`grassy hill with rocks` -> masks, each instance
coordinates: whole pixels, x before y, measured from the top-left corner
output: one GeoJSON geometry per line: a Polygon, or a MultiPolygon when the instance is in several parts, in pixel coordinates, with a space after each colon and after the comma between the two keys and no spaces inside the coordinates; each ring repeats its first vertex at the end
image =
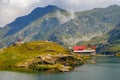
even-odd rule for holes
{"type": "Polygon", "coordinates": [[[71,52],[69,50],[54,42],[42,41],[36,41],[32,42],[27,42],[22,44],[9,46],[10,47],[0,49],[0,60],[1,58],[0,62],[1,66],[0,64],[0,70],[6,70],[29,71],[35,71],[39,72],[43,71],[54,72],[59,72],[68,71],[72,69],[77,65],[83,64],[84,60],[90,57],[87,57],[89,56],[84,57],[73,54],[71,54],[71,52]]]}

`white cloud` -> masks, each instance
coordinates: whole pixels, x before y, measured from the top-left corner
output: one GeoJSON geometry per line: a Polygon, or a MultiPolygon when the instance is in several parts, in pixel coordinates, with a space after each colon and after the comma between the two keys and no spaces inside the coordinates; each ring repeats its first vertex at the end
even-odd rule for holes
{"type": "Polygon", "coordinates": [[[17,17],[25,15],[29,13],[30,13],[31,10],[35,8],[38,3],[38,0],[34,1],[36,0],[0,0],[0,25],[1,27],[11,22],[17,18],[17,17]]]}
{"type": "Polygon", "coordinates": [[[59,20],[61,24],[63,24],[69,20],[75,18],[76,17],[74,13],[75,12],[69,12],[67,16],[62,14],[59,12],[57,12],[56,15],[59,20]]]}
{"type": "Polygon", "coordinates": [[[81,11],[90,9],[98,7],[105,7],[110,5],[117,4],[119,5],[120,4],[120,0],[0,0],[0,26],[3,26],[11,22],[17,18],[17,17],[28,14],[32,10],[36,7],[40,6],[41,7],[49,5],[55,5],[61,8],[72,11],[81,11]]]}
{"type": "Polygon", "coordinates": [[[75,11],[79,11],[91,9],[97,7],[105,7],[110,5],[117,4],[119,5],[120,4],[120,0],[58,0],[60,1],[56,0],[51,0],[53,1],[52,4],[54,4],[64,9],[75,11]]]}

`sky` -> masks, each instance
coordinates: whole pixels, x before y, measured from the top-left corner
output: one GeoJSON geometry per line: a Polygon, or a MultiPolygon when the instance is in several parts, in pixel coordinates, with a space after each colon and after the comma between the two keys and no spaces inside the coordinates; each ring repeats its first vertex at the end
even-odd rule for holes
{"type": "Polygon", "coordinates": [[[34,9],[37,7],[44,7],[48,5],[55,5],[59,7],[60,8],[71,11],[75,12],[76,11],[80,11],[89,10],[95,8],[104,7],[108,7],[106,6],[117,4],[115,5],[120,5],[120,0],[0,0],[0,27],[2,27],[9,23],[10,23],[16,19],[18,17],[23,16],[28,14],[34,9]]]}

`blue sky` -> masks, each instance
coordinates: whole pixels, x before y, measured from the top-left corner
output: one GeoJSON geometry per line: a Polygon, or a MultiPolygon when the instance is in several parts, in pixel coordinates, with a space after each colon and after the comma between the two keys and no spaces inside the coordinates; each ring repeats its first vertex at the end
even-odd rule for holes
{"type": "Polygon", "coordinates": [[[72,11],[82,11],[91,9],[101,7],[106,7],[110,5],[114,5],[115,4],[120,5],[120,0],[0,0],[0,27],[2,27],[16,19],[17,17],[29,14],[34,8],[39,7],[43,7],[49,5],[55,5],[59,7],[60,8],[72,11]]]}

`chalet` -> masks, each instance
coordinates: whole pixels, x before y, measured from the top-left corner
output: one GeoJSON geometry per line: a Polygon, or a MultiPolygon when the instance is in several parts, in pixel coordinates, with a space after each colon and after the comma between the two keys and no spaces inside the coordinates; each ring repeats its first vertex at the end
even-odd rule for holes
{"type": "Polygon", "coordinates": [[[95,55],[96,53],[96,46],[74,46],[73,48],[73,52],[81,54],[86,54],[95,55]]]}
{"type": "Polygon", "coordinates": [[[19,45],[18,46],[22,44],[24,44],[23,39],[22,38],[18,38],[17,41],[16,43],[15,41],[15,45],[19,45]]]}

